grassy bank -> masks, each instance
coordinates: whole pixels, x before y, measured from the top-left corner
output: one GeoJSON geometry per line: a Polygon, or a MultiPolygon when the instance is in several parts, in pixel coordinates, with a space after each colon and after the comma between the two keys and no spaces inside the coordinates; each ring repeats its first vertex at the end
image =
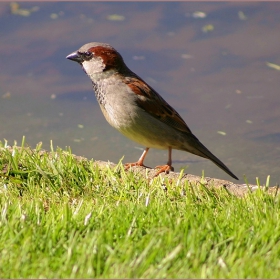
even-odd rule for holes
{"type": "Polygon", "coordinates": [[[204,186],[181,185],[159,177],[150,182],[136,174],[125,172],[120,164],[114,169],[100,168],[91,161],[75,158],[70,152],[51,148],[50,153],[44,153],[39,146],[34,150],[28,149],[8,148],[6,143],[0,143],[0,278],[162,278],[217,278],[278,278],[280,274],[280,204],[278,195],[272,196],[261,190],[249,194],[242,198],[235,197],[222,189],[209,189],[204,186]]]}

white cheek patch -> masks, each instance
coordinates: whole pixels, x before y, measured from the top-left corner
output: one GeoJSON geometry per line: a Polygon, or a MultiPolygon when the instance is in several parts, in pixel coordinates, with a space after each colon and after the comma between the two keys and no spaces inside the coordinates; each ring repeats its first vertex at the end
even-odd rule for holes
{"type": "Polygon", "coordinates": [[[90,63],[89,61],[84,61],[82,64],[83,68],[88,75],[89,75],[90,71],[91,68],[90,63]]]}
{"type": "Polygon", "coordinates": [[[94,81],[99,80],[102,73],[105,68],[105,64],[103,62],[102,58],[98,57],[93,57],[92,59],[88,61],[84,61],[82,64],[84,70],[90,78],[94,81]]]}

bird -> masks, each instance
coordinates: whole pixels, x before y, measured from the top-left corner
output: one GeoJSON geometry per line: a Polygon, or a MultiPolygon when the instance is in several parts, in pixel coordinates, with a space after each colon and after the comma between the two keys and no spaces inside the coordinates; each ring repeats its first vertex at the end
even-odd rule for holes
{"type": "Polygon", "coordinates": [[[145,147],[144,151],[137,162],[123,164],[127,170],[132,166],[144,166],[144,160],[150,148],[168,150],[168,162],[164,165],[155,166],[157,170],[156,176],[163,172],[167,173],[174,170],[172,163],[172,149],[184,151],[210,160],[229,175],[238,180],[237,176],[232,173],[226,165],[209,151],[198,139],[191,131],[187,124],[175,109],[165,101],[161,95],[136,74],[129,69],[120,53],[110,45],[106,43],[96,42],[92,42],[84,45],[76,51],[70,54],[65,58],[79,63],[92,82],[95,95],[104,116],[110,125],[127,137],[145,147]]]}

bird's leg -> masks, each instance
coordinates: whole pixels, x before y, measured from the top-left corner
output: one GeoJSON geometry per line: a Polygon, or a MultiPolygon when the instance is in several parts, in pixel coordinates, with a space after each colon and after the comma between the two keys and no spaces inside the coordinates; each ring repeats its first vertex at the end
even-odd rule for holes
{"type": "Polygon", "coordinates": [[[155,177],[159,175],[159,174],[163,172],[168,173],[170,171],[174,171],[174,168],[172,166],[172,149],[170,146],[168,149],[168,161],[166,165],[158,166],[154,167],[157,169],[159,169],[159,170],[155,175],[155,177]]]}
{"type": "Polygon", "coordinates": [[[129,167],[134,166],[142,166],[147,167],[144,164],[144,160],[149,150],[149,148],[146,148],[142,154],[137,162],[132,163],[128,163],[124,164],[125,170],[129,169],[129,167]]]}

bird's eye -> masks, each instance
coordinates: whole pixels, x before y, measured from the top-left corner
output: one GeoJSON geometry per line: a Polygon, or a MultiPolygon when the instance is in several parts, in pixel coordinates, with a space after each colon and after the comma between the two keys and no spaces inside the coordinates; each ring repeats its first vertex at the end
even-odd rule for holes
{"type": "Polygon", "coordinates": [[[85,59],[86,58],[88,59],[92,57],[92,53],[88,51],[84,52],[85,59]]]}

